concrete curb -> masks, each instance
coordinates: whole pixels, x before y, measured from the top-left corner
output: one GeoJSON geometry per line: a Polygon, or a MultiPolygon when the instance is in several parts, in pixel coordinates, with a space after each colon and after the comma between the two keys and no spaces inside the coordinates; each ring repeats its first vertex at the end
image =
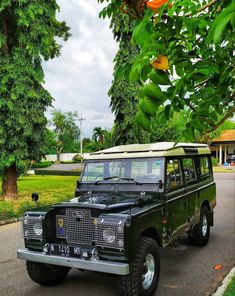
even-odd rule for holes
{"type": "Polygon", "coordinates": [[[2,221],[0,221],[0,226],[1,226],[13,223],[18,222],[22,219],[20,218],[13,218],[8,220],[2,221]]]}
{"type": "Polygon", "coordinates": [[[230,281],[235,274],[235,267],[233,267],[229,273],[222,282],[222,285],[218,287],[217,291],[213,294],[211,295],[214,296],[222,296],[224,293],[227,287],[230,282],[230,281]]]}

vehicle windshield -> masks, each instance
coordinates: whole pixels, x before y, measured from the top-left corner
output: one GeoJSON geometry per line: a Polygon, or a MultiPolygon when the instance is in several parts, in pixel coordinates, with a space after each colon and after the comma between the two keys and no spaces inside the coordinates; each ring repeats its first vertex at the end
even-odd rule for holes
{"type": "Polygon", "coordinates": [[[89,161],[85,163],[84,171],[80,182],[87,182],[99,184],[104,182],[105,183],[110,183],[121,182],[126,183],[131,180],[137,181],[136,185],[137,184],[142,183],[156,183],[163,179],[163,158],[158,157],[158,158],[127,159],[119,160],[111,160],[93,161],[89,161]]]}

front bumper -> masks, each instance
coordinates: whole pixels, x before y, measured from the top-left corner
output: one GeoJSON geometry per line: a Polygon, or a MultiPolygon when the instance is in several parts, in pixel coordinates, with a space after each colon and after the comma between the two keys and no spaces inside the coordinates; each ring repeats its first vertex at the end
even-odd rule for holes
{"type": "Polygon", "coordinates": [[[67,267],[93,271],[121,275],[125,275],[129,274],[129,264],[125,263],[115,262],[106,261],[97,259],[89,260],[74,258],[63,257],[51,255],[47,255],[41,252],[32,251],[27,249],[17,249],[17,255],[18,259],[48,264],[63,266],[67,267]]]}

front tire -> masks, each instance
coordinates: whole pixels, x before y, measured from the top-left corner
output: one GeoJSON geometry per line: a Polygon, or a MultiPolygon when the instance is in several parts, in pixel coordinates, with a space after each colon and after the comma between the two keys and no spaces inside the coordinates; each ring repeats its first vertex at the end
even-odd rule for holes
{"type": "Polygon", "coordinates": [[[141,237],[138,243],[138,247],[134,261],[130,265],[130,272],[128,275],[119,277],[119,285],[123,296],[152,296],[155,292],[159,281],[160,265],[157,242],[151,238],[145,237],[141,237]]]}
{"type": "Polygon", "coordinates": [[[194,245],[204,246],[208,243],[209,239],[210,231],[210,213],[207,207],[206,206],[202,206],[200,213],[200,220],[198,224],[193,227],[189,234],[189,242],[194,245]]]}
{"type": "Polygon", "coordinates": [[[51,286],[56,285],[63,281],[67,275],[70,269],[70,268],[65,267],[46,264],[36,262],[28,261],[27,260],[26,265],[28,274],[31,279],[35,282],[41,285],[46,286],[51,286]]]}

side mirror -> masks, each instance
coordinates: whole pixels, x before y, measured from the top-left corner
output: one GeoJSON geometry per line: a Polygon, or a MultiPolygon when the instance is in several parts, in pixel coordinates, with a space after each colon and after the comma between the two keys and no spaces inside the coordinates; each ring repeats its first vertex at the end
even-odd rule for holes
{"type": "Polygon", "coordinates": [[[35,192],[33,193],[32,194],[32,201],[34,201],[37,205],[38,206],[39,206],[38,202],[39,196],[39,194],[35,192]]]}

